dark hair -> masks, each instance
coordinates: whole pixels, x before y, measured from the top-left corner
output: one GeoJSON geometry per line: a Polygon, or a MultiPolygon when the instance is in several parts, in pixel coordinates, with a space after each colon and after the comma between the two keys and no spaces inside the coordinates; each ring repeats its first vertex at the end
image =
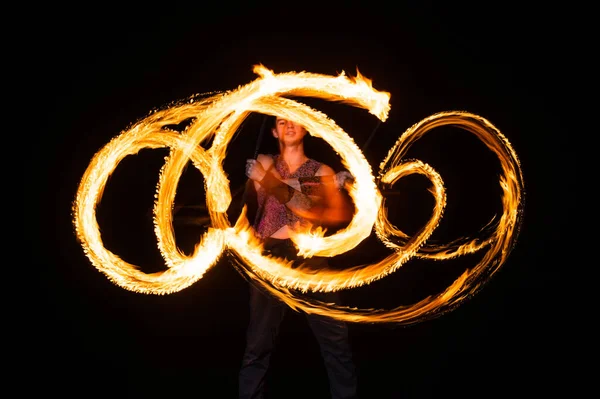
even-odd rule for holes
{"type": "Polygon", "coordinates": [[[266,124],[265,126],[269,128],[275,128],[276,126],[277,117],[276,116],[268,115],[266,117],[267,119],[266,124]]]}

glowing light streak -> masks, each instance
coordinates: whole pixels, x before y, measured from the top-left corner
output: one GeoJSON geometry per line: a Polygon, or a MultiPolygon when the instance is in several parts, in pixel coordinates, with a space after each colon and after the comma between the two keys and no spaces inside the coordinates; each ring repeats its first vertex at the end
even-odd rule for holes
{"type": "Polygon", "coordinates": [[[380,166],[379,182],[390,185],[410,174],[422,174],[430,180],[435,204],[430,219],[412,238],[388,222],[384,200],[378,188],[369,164],[353,140],[333,120],[316,110],[282,95],[316,97],[365,109],[383,121],[388,118],[390,93],[374,90],[370,80],[357,73],[357,77],[319,75],[305,72],[276,74],[259,64],[254,70],[260,78],[236,90],[177,105],[153,113],[113,139],[93,157],[81,180],[73,206],[73,221],[77,237],[91,263],[117,285],[136,292],[163,295],[182,290],[199,280],[218,260],[226,249],[236,254],[235,265],[248,278],[267,289],[295,309],[355,322],[378,322],[413,323],[448,311],[478,291],[506,260],[514,245],[521,224],[524,200],[523,181],[518,159],[508,140],[487,120],[471,113],[459,111],[442,112],[424,119],[407,130],[398,140],[380,166]],[[298,121],[314,136],[326,140],[340,156],[343,164],[356,179],[348,189],[356,210],[348,226],[327,237],[322,229],[295,233],[292,237],[302,256],[335,256],[353,249],[374,231],[384,244],[394,252],[375,264],[357,266],[344,270],[321,270],[317,273],[302,266],[293,269],[282,259],[262,255],[262,244],[253,234],[244,211],[232,227],[225,213],[232,200],[227,177],[222,167],[228,145],[237,129],[251,112],[278,116],[298,121]],[[459,239],[443,246],[426,242],[441,220],[447,202],[442,177],[424,162],[402,160],[410,146],[432,128],[453,124],[472,133],[497,155],[502,168],[501,179],[503,214],[480,231],[484,238],[459,239]],[[142,272],[139,267],[124,261],[103,246],[95,212],[108,179],[122,159],[147,148],[169,148],[170,152],[160,172],[154,206],[154,224],[158,247],[165,261],[166,270],[150,274],[142,272]],[[466,271],[442,293],[423,299],[417,303],[388,310],[352,308],[310,300],[296,292],[342,290],[369,284],[394,272],[414,256],[442,260],[484,249],[488,251],[475,266],[466,271]],[[177,249],[172,223],[174,200],[181,173],[190,160],[204,177],[207,207],[211,225],[189,257],[177,249]],[[189,119],[194,119],[182,134],[167,128],[189,119]],[[206,150],[200,145],[212,139],[212,145],[206,150]]]}

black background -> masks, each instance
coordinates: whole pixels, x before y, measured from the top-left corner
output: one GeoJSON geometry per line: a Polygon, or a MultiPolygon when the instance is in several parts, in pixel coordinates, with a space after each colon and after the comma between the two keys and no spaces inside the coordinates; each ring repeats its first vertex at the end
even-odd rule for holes
{"type": "MultiPolygon", "coordinates": [[[[171,295],[155,296],[131,292],[115,285],[89,263],[73,233],[70,210],[80,180],[92,156],[113,137],[152,110],[199,93],[230,90],[256,79],[251,66],[261,63],[275,72],[304,71],[334,75],[359,72],[373,81],[374,88],[392,93],[390,119],[380,126],[365,153],[375,172],[388,150],[407,127],[436,112],[462,109],[485,117],[503,132],[518,154],[524,174],[526,198],[524,223],[516,246],[500,272],[476,296],[448,314],[411,326],[351,325],[362,398],[499,397],[516,393],[539,396],[576,389],[566,376],[567,328],[557,315],[566,310],[564,295],[565,239],[568,217],[563,207],[573,184],[557,160],[571,158],[570,149],[559,137],[566,129],[566,71],[556,61],[569,55],[570,46],[556,19],[565,16],[564,10],[529,8],[506,2],[484,5],[457,3],[389,7],[312,4],[202,5],[157,4],[130,8],[98,6],[89,10],[54,6],[36,10],[35,39],[25,67],[39,121],[27,128],[37,130],[35,159],[39,163],[26,182],[27,223],[41,228],[33,269],[42,286],[14,293],[26,305],[32,336],[26,345],[27,375],[37,382],[22,384],[23,391],[83,397],[123,392],[133,397],[162,397],[235,398],[247,317],[247,284],[225,258],[192,287],[171,295]]],[[[448,192],[448,208],[436,237],[441,240],[473,234],[499,210],[498,161],[475,139],[461,130],[441,129],[414,145],[411,155],[432,165],[443,176],[448,192]]],[[[97,214],[106,246],[126,260],[152,271],[162,266],[152,229],[151,210],[158,173],[167,150],[144,151],[123,161],[111,177],[97,214]]],[[[288,314],[269,378],[270,391],[275,398],[327,398],[327,382],[317,345],[301,315],[288,314]]],[[[346,294],[348,301],[368,307],[405,305],[437,292],[478,258],[473,257],[441,264],[412,261],[399,272],[374,286],[346,294]]],[[[432,202],[417,178],[398,184],[404,194],[388,200],[393,220],[410,233],[426,220],[432,202]]],[[[242,161],[254,152],[260,118],[252,115],[232,144],[225,165],[234,189],[244,181],[242,161]]],[[[315,102],[362,146],[377,123],[367,112],[346,106],[315,102]]],[[[202,205],[202,175],[188,167],[175,200],[180,205],[202,205]]],[[[181,248],[193,247],[199,227],[175,226],[181,248]]],[[[384,252],[372,239],[349,258],[368,261],[384,252]]],[[[314,150],[335,166],[336,158],[314,138],[314,150]]]]}

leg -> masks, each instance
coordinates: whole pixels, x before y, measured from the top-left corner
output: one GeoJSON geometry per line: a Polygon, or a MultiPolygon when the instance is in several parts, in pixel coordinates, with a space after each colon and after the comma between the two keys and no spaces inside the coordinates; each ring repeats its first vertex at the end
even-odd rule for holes
{"type": "Polygon", "coordinates": [[[256,399],[263,398],[264,392],[264,385],[271,354],[273,350],[285,309],[282,303],[250,284],[250,320],[247,332],[247,341],[239,376],[239,399],[256,399]]]}
{"type": "MultiPolygon", "coordinates": [[[[348,327],[346,323],[324,316],[308,314],[307,319],[314,334],[320,346],[321,352],[328,375],[331,393],[333,399],[353,399],[357,398],[357,378],[350,345],[349,340],[348,327]]],[[[334,292],[332,293],[311,293],[310,295],[316,299],[323,301],[339,303],[339,293],[334,292]]]]}

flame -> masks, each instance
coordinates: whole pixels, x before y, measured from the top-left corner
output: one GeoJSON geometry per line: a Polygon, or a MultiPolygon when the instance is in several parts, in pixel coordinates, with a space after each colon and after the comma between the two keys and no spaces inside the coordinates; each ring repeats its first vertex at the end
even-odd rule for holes
{"type": "Polygon", "coordinates": [[[514,245],[521,224],[524,199],[523,182],[519,161],[509,142],[490,122],[479,116],[461,111],[442,112],[431,116],[412,126],[398,140],[380,166],[379,181],[390,185],[407,175],[416,173],[426,176],[432,183],[431,193],[436,201],[431,218],[412,238],[388,222],[384,200],[376,184],[370,165],[354,141],[332,120],[317,110],[282,96],[288,94],[342,102],[367,110],[382,121],[388,118],[390,93],[373,89],[372,81],[359,74],[351,79],[343,72],[337,76],[298,72],[276,74],[262,65],[255,65],[256,80],[236,90],[178,104],[153,113],[113,139],[93,157],[81,180],[73,206],[73,221],[76,235],[91,263],[117,285],[136,292],[161,295],[180,291],[197,281],[216,263],[226,249],[235,254],[235,264],[246,277],[268,290],[295,309],[355,322],[378,322],[413,323],[449,310],[480,289],[505,261],[514,245]],[[294,120],[305,126],[312,136],[325,139],[340,156],[343,164],[356,179],[347,189],[355,205],[355,213],[347,227],[327,237],[322,229],[298,232],[291,236],[301,255],[333,257],[353,249],[374,232],[393,253],[381,261],[344,270],[321,270],[317,273],[302,266],[292,269],[289,262],[262,254],[262,242],[255,236],[244,211],[232,227],[225,213],[231,202],[229,182],[222,166],[228,145],[237,129],[251,112],[272,115],[294,120]],[[424,162],[402,160],[409,146],[431,129],[449,124],[464,128],[477,136],[497,155],[502,167],[501,181],[503,213],[497,221],[492,220],[481,232],[486,238],[461,239],[442,246],[426,242],[441,220],[446,202],[444,184],[438,173],[424,162]],[[95,212],[108,179],[121,160],[146,148],[169,148],[170,152],[160,172],[154,206],[154,225],[158,247],[167,267],[165,271],[149,274],[141,272],[139,267],[124,261],[103,246],[95,212]],[[394,272],[414,256],[441,260],[484,249],[488,251],[479,263],[465,272],[441,294],[426,298],[414,304],[389,310],[359,309],[318,302],[298,296],[295,292],[343,290],[368,284],[394,272]],[[204,176],[207,207],[212,225],[200,239],[192,255],[185,255],[177,248],[172,223],[172,212],[178,181],[189,160],[204,176]],[[182,133],[169,131],[166,127],[190,119],[194,122],[182,133]],[[212,138],[212,145],[206,150],[200,145],[212,138]]]}

